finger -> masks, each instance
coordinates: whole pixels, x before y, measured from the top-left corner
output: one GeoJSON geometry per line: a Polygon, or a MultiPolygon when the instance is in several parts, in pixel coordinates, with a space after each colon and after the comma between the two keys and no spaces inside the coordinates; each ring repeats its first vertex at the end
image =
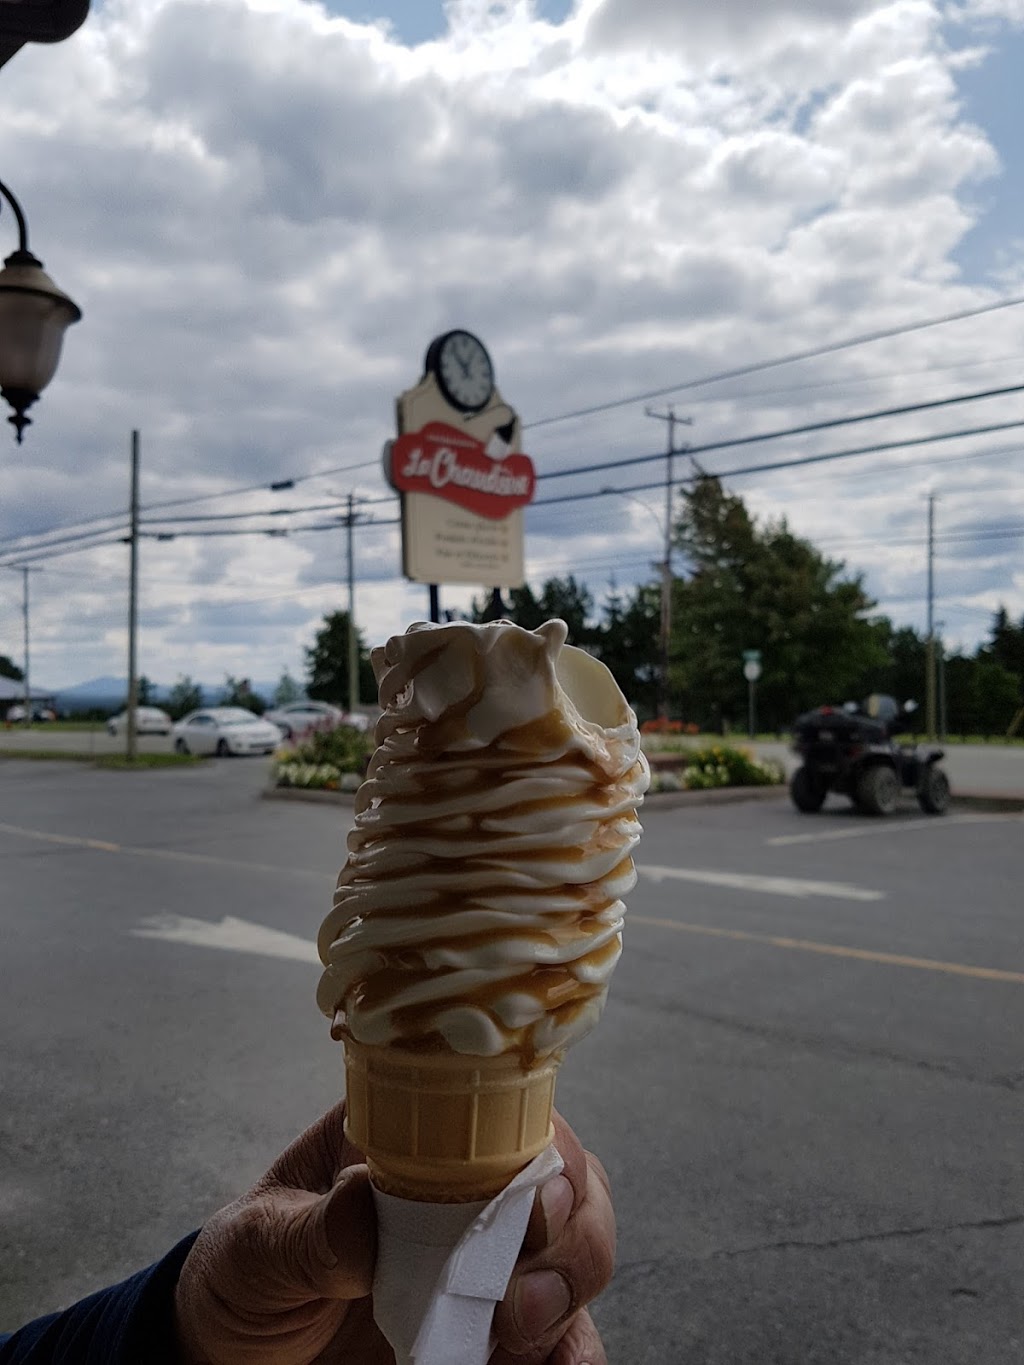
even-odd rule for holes
{"type": "Polygon", "coordinates": [[[518,1262],[505,1297],[495,1310],[494,1329],[499,1342],[513,1355],[521,1356],[530,1350],[551,1349],[565,1329],[565,1324],[608,1285],[613,1270],[615,1246],[615,1221],[604,1170],[595,1157],[587,1155],[588,1176],[582,1201],[575,1209],[556,1239],[536,1253],[524,1252],[518,1262]]]}
{"type": "Polygon", "coordinates": [[[261,1258],[278,1280],[288,1279],[299,1297],[309,1299],[350,1300],[363,1297],[371,1292],[376,1253],[376,1221],[367,1167],[355,1166],[343,1171],[332,1191],[318,1198],[296,1192],[291,1199],[278,1195],[272,1217],[267,1220],[266,1239],[261,1258]]]}
{"type": "Polygon", "coordinates": [[[597,1329],[588,1311],[584,1309],[571,1320],[565,1333],[547,1358],[545,1365],[608,1365],[606,1352],[597,1329]]]}
{"type": "Polygon", "coordinates": [[[342,1102],[336,1105],[302,1133],[273,1164],[261,1184],[267,1186],[278,1185],[325,1194],[333,1188],[341,1171],[354,1164],[361,1164],[364,1158],[347,1139],[344,1129],[346,1105],[342,1102]]]}
{"type": "Polygon", "coordinates": [[[588,1178],[588,1166],[586,1154],[574,1132],[556,1111],[552,1116],[555,1133],[554,1144],[563,1160],[563,1173],[544,1184],[537,1192],[523,1244],[524,1251],[530,1253],[537,1252],[556,1241],[572,1213],[585,1198],[588,1178]]]}
{"type": "Polygon", "coordinates": [[[607,1355],[597,1329],[588,1311],[584,1308],[568,1321],[560,1338],[550,1347],[543,1347],[520,1354],[511,1355],[504,1347],[499,1346],[490,1359],[488,1365],[608,1365],[607,1355]]]}

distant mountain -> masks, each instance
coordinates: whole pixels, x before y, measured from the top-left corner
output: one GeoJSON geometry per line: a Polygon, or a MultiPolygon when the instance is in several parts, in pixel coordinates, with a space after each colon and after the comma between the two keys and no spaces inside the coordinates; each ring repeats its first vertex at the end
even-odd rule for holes
{"type": "MultiPolygon", "coordinates": [[[[106,675],[55,691],[54,695],[58,709],[72,713],[96,709],[114,710],[123,706],[128,690],[127,679],[106,675]]],[[[215,705],[222,699],[224,683],[214,684],[199,683],[204,705],[215,705]]],[[[255,681],[250,684],[254,692],[269,704],[277,684],[273,682],[261,682],[255,681]]],[[[153,683],[153,704],[160,705],[166,702],[172,690],[170,686],[153,683]]]]}

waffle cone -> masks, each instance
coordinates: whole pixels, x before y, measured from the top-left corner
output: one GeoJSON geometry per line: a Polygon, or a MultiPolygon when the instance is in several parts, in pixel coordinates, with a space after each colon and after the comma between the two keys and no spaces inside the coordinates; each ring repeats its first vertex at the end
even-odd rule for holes
{"type": "Polygon", "coordinates": [[[445,1054],[421,1054],[394,1048],[366,1046],[346,1039],[347,1136],[365,1155],[374,1184],[384,1192],[421,1202],[458,1203],[492,1198],[553,1139],[551,1120],[555,1079],[560,1057],[550,1057],[528,1070],[515,1055],[484,1058],[445,1054]]]}

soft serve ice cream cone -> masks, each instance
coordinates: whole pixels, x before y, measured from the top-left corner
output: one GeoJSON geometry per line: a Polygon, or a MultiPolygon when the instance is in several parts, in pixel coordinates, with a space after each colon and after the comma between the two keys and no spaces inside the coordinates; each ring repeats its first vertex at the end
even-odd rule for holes
{"type": "Polygon", "coordinates": [[[605,666],[566,643],[565,623],[552,620],[532,633],[510,623],[415,625],[372,653],[383,714],[376,731],[378,747],[358,796],[349,854],[318,941],[324,970],[317,1001],[345,1045],[349,1136],[366,1153],[374,1183],[385,1192],[427,1202],[488,1200],[550,1142],[555,1073],[565,1051],[597,1023],[620,947],[625,895],[636,881],[631,854],[641,832],[635,812],[649,781],[635,717],[605,666]]]}

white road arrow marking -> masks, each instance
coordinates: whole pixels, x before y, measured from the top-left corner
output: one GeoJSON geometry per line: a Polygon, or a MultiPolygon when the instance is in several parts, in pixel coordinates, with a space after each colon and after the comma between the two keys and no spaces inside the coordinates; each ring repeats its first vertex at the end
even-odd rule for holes
{"type": "Polygon", "coordinates": [[[314,942],[301,937],[229,916],[215,922],[168,914],[153,917],[143,921],[131,931],[135,936],[195,946],[247,953],[312,964],[320,964],[314,942]]]}
{"type": "Polygon", "coordinates": [[[680,880],[753,892],[802,899],[810,897],[823,897],[864,902],[873,902],[885,899],[885,893],[846,884],[773,876],[735,873],[701,869],[690,869],[642,864],[637,868],[641,874],[659,883],[666,880],[680,880]]]}

